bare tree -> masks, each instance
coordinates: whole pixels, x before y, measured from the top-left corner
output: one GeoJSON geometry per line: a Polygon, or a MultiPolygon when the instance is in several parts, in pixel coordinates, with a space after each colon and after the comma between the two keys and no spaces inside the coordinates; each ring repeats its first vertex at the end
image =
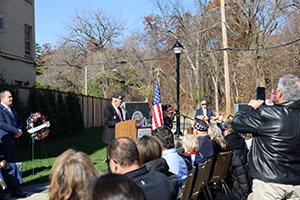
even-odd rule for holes
{"type": "Polygon", "coordinates": [[[100,10],[96,11],[88,11],[81,13],[77,13],[74,18],[74,23],[69,26],[69,35],[65,37],[65,42],[74,44],[80,48],[85,55],[90,51],[95,51],[100,50],[104,48],[108,45],[112,45],[116,40],[124,31],[124,23],[118,22],[114,19],[105,14],[100,10]]]}

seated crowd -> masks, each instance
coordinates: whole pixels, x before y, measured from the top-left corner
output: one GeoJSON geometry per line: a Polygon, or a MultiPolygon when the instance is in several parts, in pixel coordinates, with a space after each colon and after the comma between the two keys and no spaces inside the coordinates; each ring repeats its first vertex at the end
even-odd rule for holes
{"type": "MultiPolygon", "coordinates": [[[[176,137],[168,127],[162,127],[155,130],[152,135],[144,135],[135,142],[131,139],[126,137],[117,138],[108,146],[107,161],[110,173],[104,174],[97,172],[93,165],[86,154],[69,149],[59,156],[52,169],[49,193],[50,200],[77,199],[88,199],[92,200],[105,199],[162,199],[171,200],[178,199],[182,192],[181,188],[185,181],[190,170],[200,165],[205,163],[207,159],[212,158],[219,152],[231,150],[240,161],[236,165],[246,166],[247,148],[244,139],[238,134],[233,134],[231,127],[231,120],[226,121],[224,135],[217,125],[211,125],[204,121],[197,119],[193,127],[193,133],[182,136],[176,141],[181,143],[180,148],[174,145],[176,137]]],[[[230,176],[228,180],[230,187],[238,191],[236,199],[241,199],[249,194],[250,184],[246,185],[246,189],[240,191],[240,186],[233,185],[239,181],[238,177],[230,176]]],[[[231,170],[236,170],[233,166],[231,170]]],[[[248,183],[248,179],[244,181],[248,183]]]]}
{"type": "MultiPolygon", "coordinates": [[[[138,138],[136,142],[126,137],[115,138],[107,147],[107,162],[110,173],[104,174],[97,171],[86,154],[69,149],[59,156],[53,166],[50,177],[49,200],[111,200],[115,199],[134,200],[175,200],[182,197],[185,185],[191,172],[195,171],[200,174],[202,167],[211,162],[211,170],[207,173],[207,177],[212,178],[217,168],[220,155],[231,154],[228,160],[229,166],[226,175],[220,182],[207,182],[204,189],[199,194],[198,198],[203,197],[207,199],[232,199],[241,200],[252,198],[249,194],[253,192],[253,199],[300,199],[300,152],[299,148],[300,140],[299,128],[300,104],[300,79],[292,75],[286,75],[279,80],[277,94],[278,105],[262,106],[263,100],[253,100],[233,117],[229,116],[225,121],[219,116],[215,116],[205,101],[201,101],[201,108],[196,111],[195,119],[190,131],[182,136],[175,136],[169,127],[161,127],[154,130],[152,135],[148,135],[138,138]],[[250,140],[252,133],[254,140],[250,140]],[[206,191],[210,197],[207,198],[206,191]]],[[[11,163],[0,162],[0,181],[2,188],[7,186],[14,189],[17,194],[22,195],[19,185],[15,164],[11,163]],[[12,187],[8,184],[15,184],[12,187]]],[[[195,178],[191,185],[196,186],[195,178]]]]}

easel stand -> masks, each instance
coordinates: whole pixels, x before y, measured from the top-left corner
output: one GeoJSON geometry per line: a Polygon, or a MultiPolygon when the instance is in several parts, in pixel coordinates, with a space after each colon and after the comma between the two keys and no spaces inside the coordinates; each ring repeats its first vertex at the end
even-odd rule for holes
{"type": "MultiPolygon", "coordinates": [[[[29,129],[28,132],[29,133],[31,134],[32,144],[32,162],[34,162],[35,154],[35,136],[34,136],[36,132],[42,129],[50,126],[50,124],[48,121],[43,124],[34,128],[29,129]]],[[[33,167],[32,171],[32,175],[34,175],[35,174],[34,167],[33,167]]],[[[46,156],[48,156],[47,153],[46,156]]]]}
{"type": "MultiPolygon", "coordinates": [[[[34,137],[31,136],[32,140],[32,163],[34,160],[34,155],[35,151],[34,144],[35,146],[35,141],[34,137]]],[[[34,175],[35,174],[34,167],[33,167],[32,171],[32,175],[34,175]]]]}

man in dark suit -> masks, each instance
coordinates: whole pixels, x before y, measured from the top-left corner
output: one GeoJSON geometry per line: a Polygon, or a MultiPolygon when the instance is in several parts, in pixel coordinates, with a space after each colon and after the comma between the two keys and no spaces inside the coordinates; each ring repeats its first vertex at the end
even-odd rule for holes
{"type": "Polygon", "coordinates": [[[195,120],[197,118],[203,120],[208,121],[213,114],[212,110],[210,110],[212,109],[207,107],[207,102],[206,100],[202,100],[200,104],[201,107],[200,108],[196,110],[195,116],[195,120]]]}
{"type": "Polygon", "coordinates": [[[123,116],[122,109],[119,107],[121,106],[124,95],[120,93],[114,93],[112,96],[112,102],[109,104],[107,106],[104,111],[104,122],[105,124],[103,136],[103,142],[106,144],[111,144],[112,142],[115,138],[115,124],[125,120],[125,119],[123,116]]]}
{"type": "Polygon", "coordinates": [[[1,142],[0,149],[3,154],[5,160],[9,163],[15,163],[16,161],[16,138],[20,137],[22,135],[21,124],[15,111],[11,106],[12,106],[13,100],[11,92],[7,90],[0,92],[0,101],[1,99],[0,108],[0,140],[1,142]]]}

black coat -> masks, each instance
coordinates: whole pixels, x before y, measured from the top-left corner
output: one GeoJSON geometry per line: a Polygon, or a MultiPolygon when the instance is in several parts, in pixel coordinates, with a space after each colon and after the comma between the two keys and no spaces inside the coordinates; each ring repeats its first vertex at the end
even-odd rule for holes
{"type": "Polygon", "coordinates": [[[300,147],[299,149],[300,133],[299,125],[300,117],[300,100],[297,100],[278,105],[268,106],[261,106],[257,109],[255,109],[250,106],[245,106],[245,108],[236,113],[231,126],[238,132],[247,133],[252,133],[254,138],[249,155],[249,175],[253,178],[268,182],[285,184],[300,185],[300,147]]]}
{"type": "Polygon", "coordinates": [[[247,197],[251,190],[251,185],[248,174],[247,163],[247,158],[248,150],[246,146],[244,138],[243,138],[237,133],[233,133],[226,136],[225,139],[228,144],[229,147],[232,152],[232,158],[227,178],[226,177],[226,182],[227,182],[235,199],[243,200],[247,199],[247,197]]]}
{"type": "MultiPolygon", "coordinates": [[[[112,142],[115,138],[115,124],[116,124],[122,121],[111,103],[109,104],[108,104],[104,110],[104,127],[103,138],[102,138],[104,143],[107,144],[111,144],[112,142]]],[[[122,110],[119,108],[121,114],[122,116],[122,110]]]]}
{"type": "Polygon", "coordinates": [[[165,159],[163,158],[158,158],[144,163],[144,167],[145,165],[148,170],[150,170],[157,171],[164,174],[164,175],[168,177],[168,179],[173,186],[174,186],[176,193],[178,193],[179,187],[178,181],[177,180],[177,176],[171,172],[169,171],[169,167],[165,159]]]}
{"type": "Polygon", "coordinates": [[[229,172],[231,180],[231,191],[232,193],[237,199],[242,200],[246,200],[249,193],[250,193],[251,189],[251,187],[248,175],[246,166],[243,163],[240,157],[239,156],[239,152],[235,151],[233,151],[232,157],[232,161],[229,170],[229,172]]]}
{"type": "Polygon", "coordinates": [[[125,175],[136,183],[143,191],[145,195],[147,200],[175,200],[176,198],[176,193],[174,188],[169,181],[165,175],[159,172],[155,171],[150,171],[144,166],[136,170],[126,173],[125,175]]]}

